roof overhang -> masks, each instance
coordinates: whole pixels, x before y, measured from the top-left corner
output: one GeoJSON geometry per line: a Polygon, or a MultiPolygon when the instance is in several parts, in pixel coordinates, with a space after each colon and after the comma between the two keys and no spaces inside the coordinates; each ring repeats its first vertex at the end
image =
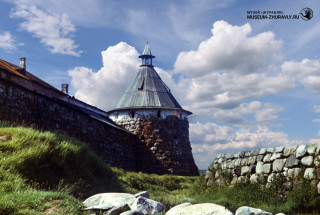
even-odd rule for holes
{"type": "Polygon", "coordinates": [[[188,115],[194,114],[192,112],[182,109],[178,108],[162,107],[158,107],[154,106],[156,107],[136,107],[120,108],[114,109],[107,112],[109,114],[111,114],[118,111],[123,111],[140,110],[174,110],[184,112],[188,115]]]}

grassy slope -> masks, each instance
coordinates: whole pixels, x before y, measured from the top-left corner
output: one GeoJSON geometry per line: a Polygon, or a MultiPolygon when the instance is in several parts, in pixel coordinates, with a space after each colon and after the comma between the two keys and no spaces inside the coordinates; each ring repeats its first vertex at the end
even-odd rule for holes
{"type": "Polygon", "coordinates": [[[78,207],[82,204],[76,198],[81,199],[100,192],[119,192],[124,191],[118,181],[117,177],[109,167],[105,164],[82,143],[62,135],[46,132],[41,132],[30,128],[14,127],[2,127],[0,129],[0,136],[9,140],[5,142],[0,142],[0,214],[36,214],[41,212],[50,207],[49,202],[53,200],[64,200],[59,203],[62,209],[61,214],[71,213],[77,213],[78,207]]]}
{"type": "Polygon", "coordinates": [[[228,188],[214,186],[206,190],[204,177],[189,177],[149,174],[129,172],[115,168],[111,168],[95,155],[82,143],[62,135],[46,132],[42,132],[28,128],[0,126],[0,137],[5,137],[8,141],[0,143],[0,214],[41,214],[53,205],[57,204],[56,214],[80,214],[81,200],[93,194],[105,192],[126,192],[135,193],[146,190],[150,193],[151,198],[164,203],[169,208],[183,202],[197,203],[210,202],[226,206],[234,212],[238,207],[246,205],[263,209],[274,213],[279,212],[284,212],[288,215],[293,214],[320,214],[320,199],[315,187],[302,183],[301,187],[291,192],[287,192],[278,180],[270,188],[266,189],[260,186],[247,183],[228,188]]]}

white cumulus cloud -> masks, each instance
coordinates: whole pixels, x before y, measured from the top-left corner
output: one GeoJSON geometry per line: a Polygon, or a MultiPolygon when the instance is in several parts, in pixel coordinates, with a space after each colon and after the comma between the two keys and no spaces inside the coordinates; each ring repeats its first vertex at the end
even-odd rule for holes
{"type": "Polygon", "coordinates": [[[85,67],[77,67],[67,72],[72,78],[71,84],[76,90],[75,97],[90,104],[98,107],[104,110],[109,110],[114,109],[117,103],[137,73],[140,63],[138,56],[139,54],[134,47],[131,46],[124,42],[120,42],[119,44],[110,47],[106,50],[101,52],[102,56],[103,66],[98,72],[94,72],[90,69],[85,67]]]}
{"type": "Polygon", "coordinates": [[[15,8],[11,12],[11,17],[20,18],[24,20],[24,21],[20,23],[20,28],[32,34],[34,37],[39,38],[41,43],[48,47],[51,53],[57,53],[66,55],[70,55],[79,57],[81,55],[82,51],[77,50],[78,47],[72,38],[72,33],[76,31],[75,26],[71,22],[66,14],[61,14],[53,13],[48,11],[42,10],[33,5],[29,4],[25,1],[15,1],[15,8]]]}
{"type": "MultiPolygon", "coordinates": [[[[282,73],[278,65],[282,59],[282,42],[275,39],[275,35],[271,32],[264,32],[257,35],[251,35],[252,30],[250,24],[246,24],[242,26],[234,26],[224,21],[218,21],[213,24],[212,35],[210,38],[200,43],[198,49],[187,52],[180,53],[175,63],[173,73],[180,73],[184,75],[179,81],[178,85],[180,89],[184,89],[186,95],[183,104],[187,104],[188,108],[201,115],[206,115],[216,109],[229,112],[229,118],[233,114],[236,118],[228,120],[238,122],[242,120],[238,113],[232,113],[228,110],[233,110],[238,107],[245,101],[252,99],[275,94],[294,87],[294,81],[288,76],[282,73]]],[[[217,116],[218,114],[212,114],[217,116]]]]}
{"type": "Polygon", "coordinates": [[[318,94],[320,93],[320,64],[319,60],[304,59],[300,62],[292,61],[287,61],[283,63],[281,67],[283,72],[289,76],[293,77],[301,81],[301,82],[310,92],[318,94]]]}
{"type": "Polygon", "coordinates": [[[9,31],[6,31],[1,34],[0,35],[0,48],[4,49],[6,51],[12,51],[17,49],[17,46],[22,45],[24,44],[17,44],[15,40],[9,31]]]}

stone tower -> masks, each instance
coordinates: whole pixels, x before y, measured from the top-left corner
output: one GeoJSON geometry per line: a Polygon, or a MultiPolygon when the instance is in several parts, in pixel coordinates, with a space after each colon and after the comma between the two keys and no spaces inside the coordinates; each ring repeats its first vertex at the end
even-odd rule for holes
{"type": "Polygon", "coordinates": [[[122,97],[114,110],[109,111],[110,117],[114,122],[137,135],[141,141],[141,145],[137,146],[138,154],[138,158],[137,162],[138,170],[148,173],[184,175],[198,175],[198,169],[194,162],[189,139],[189,125],[187,116],[193,113],[182,108],[173,96],[169,89],[156,72],[152,63],[153,56],[147,43],[143,52],[139,57],[142,59],[142,64],[135,78],[122,97]]]}

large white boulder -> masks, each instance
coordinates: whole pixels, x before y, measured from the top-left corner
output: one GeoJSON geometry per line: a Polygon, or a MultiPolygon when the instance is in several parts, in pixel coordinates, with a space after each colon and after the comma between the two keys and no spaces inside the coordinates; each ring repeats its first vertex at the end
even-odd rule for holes
{"type": "Polygon", "coordinates": [[[305,145],[300,145],[296,150],[296,152],[295,157],[298,158],[302,157],[306,154],[308,147],[305,145]]]}
{"type": "Polygon", "coordinates": [[[167,215],[200,215],[198,214],[205,215],[233,215],[233,213],[224,207],[216,204],[210,203],[201,203],[203,204],[187,205],[183,205],[179,207],[175,207],[169,210],[166,214],[167,215]]]}
{"type": "Polygon", "coordinates": [[[235,214],[236,215],[272,215],[272,213],[267,212],[260,209],[253,208],[245,206],[238,208],[235,214]]]}
{"type": "Polygon", "coordinates": [[[123,193],[101,193],[90,197],[83,202],[84,206],[86,207],[85,210],[95,209],[106,210],[115,207],[119,207],[127,204],[130,206],[135,202],[136,198],[133,194],[123,193]]]}

